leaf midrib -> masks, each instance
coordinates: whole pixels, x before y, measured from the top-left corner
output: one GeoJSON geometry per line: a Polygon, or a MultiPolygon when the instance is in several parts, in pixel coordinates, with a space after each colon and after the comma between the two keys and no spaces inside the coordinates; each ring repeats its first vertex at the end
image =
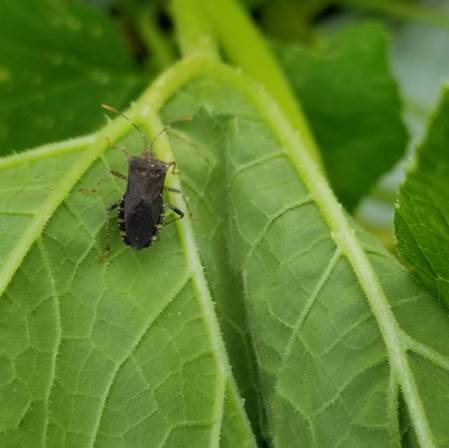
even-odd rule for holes
{"type": "MultiPolygon", "coordinates": [[[[218,446],[222,427],[222,422],[226,389],[226,381],[231,378],[231,369],[222,337],[220,333],[217,317],[214,311],[212,298],[206,280],[201,262],[190,219],[182,219],[176,223],[184,252],[192,278],[192,284],[196,292],[195,296],[208,332],[217,364],[218,371],[216,388],[217,396],[215,407],[215,420],[211,434],[211,446],[218,446]]],[[[181,194],[168,193],[171,203],[183,210],[188,210],[182,191],[182,186],[178,176],[168,176],[167,185],[177,191],[181,192],[181,194]]],[[[175,160],[168,141],[167,135],[162,135],[159,141],[156,153],[163,160],[175,160]]],[[[162,129],[163,125],[156,116],[149,112],[141,124],[149,135],[157,135],[152,126],[162,129]]],[[[152,104],[149,97],[147,103],[152,104]]]]}

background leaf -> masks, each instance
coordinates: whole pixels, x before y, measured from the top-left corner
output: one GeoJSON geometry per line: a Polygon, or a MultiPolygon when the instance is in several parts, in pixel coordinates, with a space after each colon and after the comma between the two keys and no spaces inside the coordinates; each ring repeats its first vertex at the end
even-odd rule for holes
{"type": "Polygon", "coordinates": [[[420,23],[402,23],[400,27],[392,30],[392,67],[400,86],[405,108],[407,124],[416,144],[423,139],[428,122],[432,112],[437,106],[441,91],[442,85],[449,76],[449,61],[445,56],[449,41],[449,5],[442,1],[431,2],[435,5],[434,13],[446,22],[446,26],[430,26],[420,23]]]}
{"type": "Polygon", "coordinates": [[[416,154],[416,159],[408,174],[405,182],[400,189],[399,203],[395,215],[395,229],[398,242],[399,253],[403,259],[411,268],[429,291],[449,305],[449,268],[448,264],[449,254],[448,240],[449,230],[449,209],[448,205],[449,189],[448,181],[449,172],[449,90],[446,87],[444,97],[432,121],[426,138],[416,154]]]}
{"type": "Polygon", "coordinates": [[[340,201],[350,209],[354,208],[360,199],[366,194],[381,175],[390,170],[403,155],[407,140],[407,134],[401,119],[401,106],[396,85],[390,72],[388,61],[388,40],[385,32],[380,26],[371,24],[348,27],[329,37],[325,44],[315,50],[310,50],[294,45],[276,45],[277,53],[303,106],[321,150],[329,179],[340,201]]]}
{"type": "Polygon", "coordinates": [[[90,132],[97,129],[104,120],[99,104],[108,103],[123,109],[143,87],[143,82],[121,35],[108,17],[99,10],[80,1],[28,0],[26,4],[12,0],[3,0],[0,6],[0,153],[6,153],[90,132]]]}

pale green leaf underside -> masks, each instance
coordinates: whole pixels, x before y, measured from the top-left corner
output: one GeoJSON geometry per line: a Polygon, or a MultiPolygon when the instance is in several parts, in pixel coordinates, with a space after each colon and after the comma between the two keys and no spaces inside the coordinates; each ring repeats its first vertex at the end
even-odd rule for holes
{"type": "MultiPolygon", "coordinates": [[[[178,113],[196,113],[193,123],[180,126],[172,141],[193,215],[198,217],[198,240],[218,306],[233,363],[237,372],[243,362],[251,365],[243,350],[249,326],[255,348],[264,399],[272,425],[266,432],[273,434],[275,446],[346,446],[398,446],[404,426],[400,427],[398,406],[401,390],[409,409],[405,411],[403,421],[412,421],[412,432],[417,429],[422,446],[445,446],[448,442],[446,402],[449,392],[449,324],[446,314],[415,284],[406,271],[374,241],[361,233],[358,241],[378,278],[371,280],[384,296],[374,296],[373,301],[381,302],[390,314],[374,314],[363,289],[369,281],[356,271],[364,268],[349,262],[348,249],[329,228],[323,217],[333,211],[319,208],[311,191],[307,190],[291,161],[289,152],[280,145],[258,114],[242,97],[229,95],[229,89],[208,81],[194,83],[175,98],[168,111],[168,121],[178,113]],[[232,317],[233,310],[241,308],[239,301],[245,302],[248,315],[248,327],[241,329],[242,316],[232,317]],[[226,279],[232,279],[234,293],[227,296],[221,290],[226,279]],[[224,252],[230,263],[219,262],[224,252]],[[222,251],[211,252],[222,244],[222,251]],[[236,293],[243,280],[244,287],[236,293]]],[[[260,405],[251,394],[247,394],[250,410],[260,405]]],[[[238,377],[245,393],[251,380],[247,377],[238,377]]]]}
{"type": "MultiPolygon", "coordinates": [[[[446,314],[413,283],[401,266],[364,236],[365,254],[319,177],[311,181],[310,161],[269,98],[223,67],[192,60],[176,68],[153,89],[156,93],[206,72],[225,81],[226,85],[205,78],[178,91],[164,113],[168,122],[189,112],[195,119],[178,127],[171,138],[192,218],[163,229],[160,240],[153,248],[136,253],[124,246],[114,231],[110,258],[103,265],[98,261],[104,246],[105,208],[120,197],[124,188],[120,180],[107,180],[92,197],[84,194],[78,188],[92,188],[108,169],[126,170],[126,162],[120,151],[108,150],[103,159],[100,140],[53,158],[39,157],[1,164],[1,191],[10,188],[16,215],[1,215],[2,225],[11,233],[2,258],[12,275],[0,303],[1,391],[0,446],[193,447],[217,446],[220,433],[222,446],[253,446],[228,367],[204,278],[198,267],[198,250],[216,301],[232,363],[243,394],[250,397],[248,410],[264,434],[272,435],[275,446],[399,446],[400,432],[397,404],[400,387],[406,409],[400,419],[412,425],[422,446],[446,446],[449,439],[446,408],[449,379],[449,324],[446,314]],[[17,269],[8,262],[29,222],[47,222],[38,211],[43,203],[50,214],[48,224],[41,227],[23,261],[16,255],[17,269]],[[38,197],[22,201],[15,185],[38,188],[38,197]],[[206,226],[212,246],[220,239],[221,251],[207,251],[206,226]],[[82,178],[66,197],[64,190],[79,173],[82,178]],[[234,284],[233,294],[226,295],[225,278],[234,284]],[[262,402],[272,425],[264,426],[262,402]],[[234,302],[245,316],[231,314],[234,302]],[[101,156],[84,175],[93,156],[101,156]],[[250,395],[256,389],[262,401],[250,395]],[[296,149],[302,158],[294,163],[296,149]],[[242,359],[246,367],[238,372],[242,359]],[[196,239],[189,232],[192,225],[196,239]]],[[[132,135],[120,143],[133,152],[140,151],[140,142],[132,135]]],[[[115,141],[121,132],[111,126],[107,135],[115,141]]],[[[144,118],[146,102],[135,110],[144,118]]]]}

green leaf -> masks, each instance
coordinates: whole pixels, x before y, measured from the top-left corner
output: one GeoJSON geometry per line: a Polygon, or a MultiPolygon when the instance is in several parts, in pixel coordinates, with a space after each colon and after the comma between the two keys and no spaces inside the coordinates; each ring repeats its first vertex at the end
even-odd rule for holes
{"type": "Polygon", "coordinates": [[[194,113],[194,121],[179,125],[171,140],[179,164],[200,251],[217,305],[234,371],[254,423],[257,409],[262,403],[269,416],[259,436],[270,436],[275,447],[340,446],[398,446],[402,437],[418,441],[411,446],[431,447],[446,446],[449,435],[446,420],[446,397],[449,390],[449,321],[447,315],[413,280],[409,273],[373,239],[355,228],[344,214],[296,135],[268,97],[241,77],[224,69],[209,69],[219,82],[208,77],[192,83],[176,95],[164,111],[168,122],[179,114],[194,113]],[[255,350],[256,376],[250,380],[251,358],[246,352],[247,328],[255,350]],[[247,386],[259,379],[263,402],[259,404],[247,386]],[[249,366],[245,373],[238,372],[242,364],[249,366]]]}
{"type": "Polygon", "coordinates": [[[330,181],[340,201],[349,209],[354,208],[362,197],[367,194],[378,178],[393,167],[404,153],[407,140],[407,134],[401,119],[401,108],[397,88],[389,70],[388,59],[388,39],[383,29],[377,25],[369,24],[345,28],[329,38],[323,46],[314,51],[293,45],[276,45],[278,55],[303,106],[320,147],[330,181]]]}
{"type": "Polygon", "coordinates": [[[142,81],[118,31],[108,18],[97,9],[77,0],[68,2],[49,0],[29,0],[25,3],[12,0],[3,0],[0,6],[0,153],[5,153],[75,136],[95,130],[105,120],[99,106],[102,102],[123,108],[142,87],[142,81]]]}
{"type": "MultiPolygon", "coordinates": [[[[449,379],[449,323],[447,314],[414,283],[405,269],[366,235],[357,235],[302,142],[271,98],[243,75],[209,59],[190,57],[165,73],[130,110],[128,115],[153,136],[162,126],[156,115],[160,109],[167,124],[187,114],[194,118],[177,126],[170,138],[182,175],[168,177],[167,186],[183,189],[184,195],[169,194],[167,200],[189,212],[187,218],[163,229],[159,241],[151,249],[135,252],[123,245],[117,231],[111,231],[111,254],[104,264],[99,261],[106,243],[105,209],[123,195],[123,182],[106,176],[111,169],[126,171],[126,160],[118,148],[110,148],[109,140],[135,154],[142,150],[142,141],[128,122],[119,118],[97,135],[14,156],[0,162],[0,190],[5,208],[0,214],[4,237],[0,249],[0,397],[0,446],[145,447],[149,446],[255,447],[254,434],[278,447],[311,446],[397,446],[402,433],[423,447],[446,446],[449,434],[445,419],[449,379]],[[254,426],[251,432],[234,381],[234,374],[254,426]],[[106,175],[96,194],[88,195],[79,190],[93,187],[106,175]],[[216,300],[226,348],[215,315],[212,297],[216,300]]],[[[173,154],[165,138],[160,138],[155,148],[161,160],[173,160],[173,154]]]]}
{"type": "Polygon", "coordinates": [[[395,216],[395,229],[398,242],[399,254],[415,273],[419,279],[431,293],[449,305],[449,267],[448,263],[449,255],[449,208],[448,204],[449,190],[449,160],[448,156],[449,142],[449,90],[446,86],[443,98],[429,129],[425,140],[418,150],[414,162],[400,191],[399,201],[395,216]]]}
{"type": "MultiPolygon", "coordinates": [[[[124,182],[107,177],[110,169],[126,171],[127,161],[122,152],[110,147],[108,139],[126,147],[131,154],[142,152],[142,141],[128,122],[120,118],[96,136],[50,146],[3,159],[0,163],[0,190],[4,207],[0,212],[2,232],[0,279],[0,398],[0,447],[30,446],[61,447],[181,446],[187,440],[194,447],[227,446],[238,438],[240,447],[255,446],[231,373],[206,280],[202,271],[189,219],[167,227],[152,250],[135,252],[121,242],[117,231],[112,232],[111,254],[105,262],[99,262],[107,241],[105,209],[123,195],[124,182]],[[80,189],[94,187],[105,174],[106,178],[94,195],[87,194],[80,189]]],[[[156,85],[136,110],[143,112],[163,90],[156,85]]],[[[181,196],[172,201],[186,209],[181,196]]],[[[153,118],[144,125],[160,126],[153,118]]],[[[179,182],[175,177],[171,183],[175,187],[179,182]]]]}
{"type": "MultiPolygon", "coordinates": [[[[229,200],[225,187],[227,180],[225,165],[226,151],[221,151],[228,121],[225,117],[212,117],[202,109],[193,116],[196,116],[192,124],[177,126],[177,132],[171,132],[173,146],[176,151],[176,160],[182,170],[183,187],[189,200],[189,209],[192,213],[196,237],[212,295],[216,303],[222,331],[226,342],[228,354],[233,362],[233,373],[237,380],[240,391],[245,399],[245,406],[257,434],[262,434],[266,429],[265,412],[260,391],[259,375],[247,320],[244,295],[242,295],[243,283],[237,267],[233,265],[233,256],[228,245],[232,238],[229,234],[228,223],[230,217],[229,200]],[[181,130],[188,129],[188,135],[181,130]]],[[[173,121],[182,113],[191,113],[209,101],[220,101],[213,90],[198,90],[194,92],[199,96],[194,104],[181,104],[175,100],[163,110],[167,122],[173,121]]],[[[188,100],[192,99],[189,93],[188,100]]]]}

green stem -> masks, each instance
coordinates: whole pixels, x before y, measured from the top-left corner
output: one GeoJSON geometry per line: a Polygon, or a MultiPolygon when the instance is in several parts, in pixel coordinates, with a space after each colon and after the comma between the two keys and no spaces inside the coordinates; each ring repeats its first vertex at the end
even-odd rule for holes
{"type": "Polygon", "coordinates": [[[407,1],[395,0],[396,1],[388,0],[338,0],[339,3],[358,9],[382,13],[395,17],[402,20],[410,20],[441,28],[448,29],[449,27],[449,16],[445,11],[430,7],[420,4],[407,1]]]}
{"type": "Polygon", "coordinates": [[[240,5],[234,0],[215,0],[211,2],[203,2],[202,6],[213,26],[230,60],[247,74],[261,83],[276,101],[295,129],[299,131],[300,136],[314,159],[321,164],[319,149],[311,132],[301,105],[295,96],[283,72],[268,47],[262,35],[240,5]]]}
{"type": "Polygon", "coordinates": [[[218,59],[218,52],[214,36],[203,11],[200,6],[200,0],[173,0],[173,16],[176,22],[178,41],[180,45],[183,56],[203,55],[213,59],[218,59]]]}
{"type": "Polygon", "coordinates": [[[156,22],[156,3],[150,3],[147,7],[143,9],[136,19],[136,26],[145,45],[151,54],[151,60],[155,68],[159,71],[161,71],[167,68],[175,62],[176,58],[175,51],[171,43],[161,32],[156,22]]]}

